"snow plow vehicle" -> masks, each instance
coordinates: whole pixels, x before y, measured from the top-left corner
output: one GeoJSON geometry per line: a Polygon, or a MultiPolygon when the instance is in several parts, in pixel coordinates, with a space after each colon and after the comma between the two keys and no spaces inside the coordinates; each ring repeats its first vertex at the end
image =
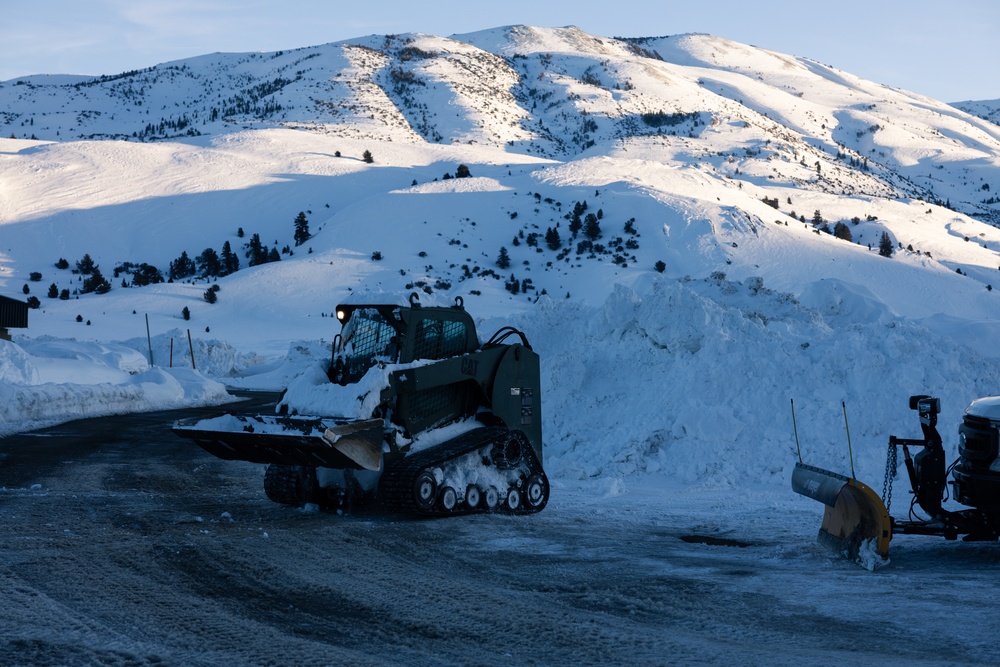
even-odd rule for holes
{"type": "Polygon", "coordinates": [[[266,495],[275,502],[295,506],[314,504],[330,510],[374,505],[393,512],[418,515],[442,515],[497,511],[524,515],[542,510],[549,499],[549,484],[542,467],[542,449],[539,359],[522,332],[503,326],[484,345],[479,342],[474,321],[458,298],[452,307],[423,307],[414,293],[405,307],[390,303],[340,304],[335,312],[343,327],[334,340],[331,364],[314,392],[323,393],[334,415],[302,416],[283,399],[274,415],[229,415],[174,423],[173,430],[219,458],[267,464],[263,482],[266,495]]]}
{"type": "Polygon", "coordinates": [[[940,399],[931,396],[917,395],[909,398],[909,407],[918,413],[923,437],[918,439],[889,437],[886,471],[882,497],[856,479],[797,462],[792,478],[792,490],[825,504],[824,517],[818,536],[820,543],[855,560],[864,560],[865,551],[887,560],[892,536],[898,534],[937,535],[953,541],[962,535],[964,541],[997,541],[1000,532],[1000,397],[979,398],[970,404],[959,427],[959,458],[947,468],[942,439],[937,430],[937,417],[940,412],[940,399]],[[908,520],[896,520],[889,513],[892,497],[892,481],[896,474],[900,448],[903,454],[912,495],[908,520]],[[955,501],[969,508],[953,511],[944,509],[943,502],[947,497],[948,473],[955,501]],[[918,516],[917,507],[927,516],[918,516]],[[911,448],[920,450],[911,456],[911,448]]]}

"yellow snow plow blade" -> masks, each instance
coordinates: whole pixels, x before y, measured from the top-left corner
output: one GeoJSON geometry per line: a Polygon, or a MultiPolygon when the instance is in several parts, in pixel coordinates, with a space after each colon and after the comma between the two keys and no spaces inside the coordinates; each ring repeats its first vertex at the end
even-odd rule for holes
{"type": "Polygon", "coordinates": [[[881,499],[872,489],[856,479],[797,462],[792,477],[792,488],[795,492],[821,502],[826,506],[823,521],[816,539],[823,545],[858,561],[860,552],[873,549],[883,560],[887,559],[892,528],[889,515],[881,499]]]}

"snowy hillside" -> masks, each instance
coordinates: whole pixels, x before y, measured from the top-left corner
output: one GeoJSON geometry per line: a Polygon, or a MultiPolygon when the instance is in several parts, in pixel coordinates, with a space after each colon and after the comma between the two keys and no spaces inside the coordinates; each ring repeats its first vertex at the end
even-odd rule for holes
{"type": "Polygon", "coordinates": [[[816,427],[810,441],[815,462],[843,469],[840,400],[855,410],[863,470],[877,478],[887,432],[911,429],[905,397],[914,392],[941,395],[947,432],[971,398],[1000,391],[1000,325],[1000,129],[986,107],[958,107],[870,82],[812,61],[701,35],[627,39],[592,36],[574,28],[546,29],[517,26],[446,38],[423,35],[376,36],[268,54],[216,54],[98,78],[28,77],[0,84],[0,137],[0,169],[0,294],[39,301],[27,330],[13,332],[27,350],[39,336],[122,342],[145,353],[147,315],[160,361],[170,340],[190,328],[206,373],[230,384],[279,388],[310,364],[321,364],[338,325],[329,315],[352,292],[420,293],[425,302],[451,303],[458,295],[482,324],[481,337],[508,322],[522,328],[543,356],[547,452],[555,475],[604,477],[659,471],[708,485],[787,480],[794,457],[787,403],[793,397],[816,427]],[[239,270],[219,270],[211,261],[228,246],[239,270]],[[311,238],[297,246],[293,221],[303,212],[311,238]],[[249,266],[255,235],[269,260],[249,266]],[[88,254],[108,283],[98,286],[85,264],[88,254]]]}
{"type": "Polygon", "coordinates": [[[996,124],[1000,119],[1000,100],[989,100],[985,101],[967,101],[954,103],[954,106],[966,112],[996,124]]]}

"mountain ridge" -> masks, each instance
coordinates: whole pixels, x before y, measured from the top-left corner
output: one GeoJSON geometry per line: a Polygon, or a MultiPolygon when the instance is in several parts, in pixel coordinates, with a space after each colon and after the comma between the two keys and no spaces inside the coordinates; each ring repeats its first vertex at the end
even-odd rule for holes
{"type": "Polygon", "coordinates": [[[733,139],[753,150],[774,141],[810,166],[849,162],[891,179],[899,195],[961,205],[964,212],[993,219],[995,209],[982,205],[974,189],[952,187],[946,193],[916,167],[931,163],[964,169],[981,185],[983,177],[973,166],[958,166],[1000,146],[999,126],[925,97],[881,86],[811,61],[698,34],[631,40],[591,36],[576,28],[551,29],[511,26],[446,38],[416,34],[366,37],[270,54],[212,54],[85,81],[39,85],[30,77],[0,84],[0,134],[60,141],[75,139],[173,140],[256,127],[284,127],[357,138],[438,143],[479,143],[546,157],[570,157],[596,146],[667,134],[699,138],[706,122],[717,128],[741,122],[754,131],[733,139]],[[897,107],[911,105],[904,123],[892,122],[891,111],[879,111],[879,104],[897,107]]]}

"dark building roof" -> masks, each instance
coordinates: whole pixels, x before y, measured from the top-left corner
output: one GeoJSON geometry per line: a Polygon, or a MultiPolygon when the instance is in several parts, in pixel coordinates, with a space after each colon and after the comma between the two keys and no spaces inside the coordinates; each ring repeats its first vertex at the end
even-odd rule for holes
{"type": "Polygon", "coordinates": [[[0,296],[0,329],[11,328],[28,328],[28,305],[24,302],[11,298],[0,296]]]}

